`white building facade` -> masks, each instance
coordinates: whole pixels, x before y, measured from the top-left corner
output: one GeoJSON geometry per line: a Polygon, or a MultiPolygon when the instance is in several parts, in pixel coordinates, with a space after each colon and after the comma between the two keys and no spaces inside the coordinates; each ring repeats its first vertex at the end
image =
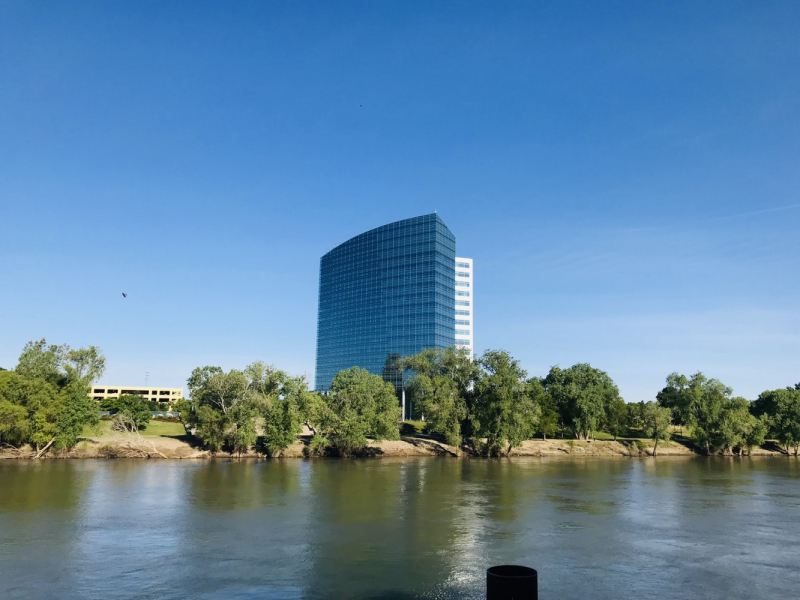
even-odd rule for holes
{"type": "Polygon", "coordinates": [[[455,341],[457,347],[467,348],[471,355],[475,353],[474,342],[474,282],[473,259],[456,257],[455,262],[455,341]]]}

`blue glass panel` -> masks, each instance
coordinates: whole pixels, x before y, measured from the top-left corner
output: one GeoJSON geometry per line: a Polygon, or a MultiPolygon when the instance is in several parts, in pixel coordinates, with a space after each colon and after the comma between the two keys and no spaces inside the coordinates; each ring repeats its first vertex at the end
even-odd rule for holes
{"type": "Polygon", "coordinates": [[[454,345],[455,238],[436,213],[401,221],[377,228],[355,237],[336,247],[321,258],[315,387],[319,392],[329,389],[332,379],[341,370],[357,365],[399,386],[401,375],[391,364],[399,357],[417,353],[426,348],[442,348],[454,345]]]}

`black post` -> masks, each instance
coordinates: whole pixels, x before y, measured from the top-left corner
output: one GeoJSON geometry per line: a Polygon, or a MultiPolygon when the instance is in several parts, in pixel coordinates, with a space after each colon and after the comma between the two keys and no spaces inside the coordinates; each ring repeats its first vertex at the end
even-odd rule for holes
{"type": "Polygon", "coordinates": [[[537,571],[529,567],[513,565],[501,565],[487,569],[487,589],[486,600],[538,600],[538,576],[537,571]]]}

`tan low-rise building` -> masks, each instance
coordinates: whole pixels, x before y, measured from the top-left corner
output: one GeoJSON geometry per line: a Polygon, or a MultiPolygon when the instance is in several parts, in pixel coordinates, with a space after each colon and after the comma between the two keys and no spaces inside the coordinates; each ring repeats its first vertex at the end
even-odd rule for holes
{"type": "Polygon", "coordinates": [[[115,398],[125,395],[131,395],[140,396],[143,400],[170,403],[180,400],[183,396],[183,388],[148,387],[126,386],[92,386],[90,396],[96,400],[101,401],[107,398],[115,398]]]}

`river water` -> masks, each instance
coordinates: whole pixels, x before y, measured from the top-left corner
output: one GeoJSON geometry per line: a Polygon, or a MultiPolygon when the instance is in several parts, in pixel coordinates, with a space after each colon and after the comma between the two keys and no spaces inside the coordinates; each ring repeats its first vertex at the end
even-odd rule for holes
{"type": "Polygon", "coordinates": [[[800,463],[788,458],[722,459],[651,459],[517,459],[505,460],[413,459],[229,461],[0,461],[0,597],[4,599],[172,599],[225,600],[325,598],[339,599],[482,598],[487,566],[514,562],[538,568],[541,599],[800,598],[800,463]]]}

